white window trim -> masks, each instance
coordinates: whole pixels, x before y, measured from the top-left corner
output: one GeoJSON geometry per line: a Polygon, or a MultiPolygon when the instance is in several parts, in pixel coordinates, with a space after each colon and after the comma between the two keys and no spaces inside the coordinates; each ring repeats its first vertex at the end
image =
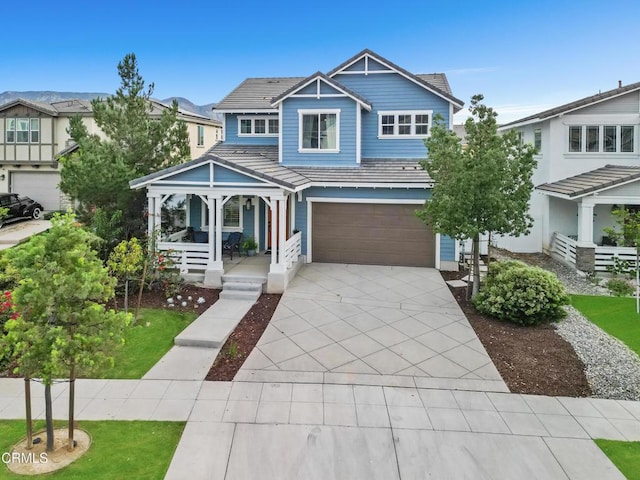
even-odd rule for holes
{"type": "Polygon", "coordinates": [[[239,137],[278,137],[280,133],[269,133],[269,120],[278,120],[278,131],[282,130],[281,129],[279,118],[275,116],[263,115],[242,115],[237,117],[237,133],[239,137]],[[255,120],[260,120],[258,119],[265,120],[265,133],[255,133],[255,120]],[[251,133],[241,133],[241,120],[251,120],[251,133]]]}
{"type": "Polygon", "coordinates": [[[565,152],[569,155],[614,155],[618,156],[625,155],[634,155],[638,153],[638,133],[640,129],[637,124],[630,122],[624,123],[605,123],[601,124],[591,123],[583,123],[567,124],[565,128],[565,152]],[[588,137],[587,132],[587,127],[599,127],[599,149],[596,151],[588,151],[587,141],[588,137]],[[604,135],[605,127],[616,127],[616,147],[615,151],[605,151],[604,135]],[[634,127],[633,138],[633,151],[622,151],[622,127],[634,127]],[[570,151],[570,131],[572,127],[577,127],[581,129],[581,151],[570,151]]]}
{"type": "Polygon", "coordinates": [[[197,137],[196,141],[197,147],[204,147],[205,139],[204,140],[205,134],[204,125],[197,125],[196,132],[196,137],[197,137]],[[201,130],[202,132],[202,137],[200,135],[201,130]],[[200,140],[202,139],[202,143],[200,140]]]}
{"type": "Polygon", "coordinates": [[[378,139],[398,139],[419,138],[423,139],[429,137],[431,132],[433,117],[433,110],[406,110],[382,111],[378,111],[378,139]],[[418,135],[415,133],[416,125],[416,115],[428,115],[429,120],[428,123],[428,133],[425,135],[418,135]],[[408,135],[402,135],[398,134],[399,125],[398,120],[399,115],[411,115],[411,123],[410,128],[412,132],[408,135]],[[384,135],[382,132],[382,116],[395,116],[394,127],[394,135],[384,135]]]}
{"type": "MultiPolygon", "coordinates": [[[[222,225],[222,232],[243,232],[243,197],[239,195],[239,226],[228,226],[222,225]]],[[[201,219],[200,228],[202,229],[206,227],[208,228],[208,220],[207,207],[206,203],[202,202],[201,215],[201,219]]],[[[223,207],[223,223],[224,221],[224,205],[223,207]]]]}
{"type": "Polygon", "coordinates": [[[341,109],[298,109],[298,135],[299,139],[298,148],[299,153],[325,154],[326,153],[340,153],[340,117],[341,109]],[[319,115],[322,114],[336,114],[336,149],[307,148],[303,148],[303,119],[304,115],[319,115]]]}
{"type": "MultiPolygon", "coordinates": [[[[6,118],[4,124],[5,130],[3,133],[3,139],[4,143],[27,145],[28,144],[41,144],[41,125],[40,118],[28,117],[12,117],[6,118]],[[28,139],[26,142],[18,141],[18,122],[22,120],[26,120],[28,125],[27,133],[28,139]],[[38,141],[32,141],[32,131],[37,131],[31,129],[31,120],[36,120],[38,124],[38,141]],[[7,141],[7,132],[13,132],[14,140],[12,141],[7,141]],[[14,120],[14,128],[10,130],[8,128],[8,120],[14,120]]],[[[20,130],[21,132],[24,130],[20,130]]]]}

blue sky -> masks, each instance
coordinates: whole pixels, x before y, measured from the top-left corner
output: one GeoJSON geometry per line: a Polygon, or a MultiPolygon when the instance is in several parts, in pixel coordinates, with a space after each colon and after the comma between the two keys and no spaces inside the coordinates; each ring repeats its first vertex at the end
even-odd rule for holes
{"type": "Polygon", "coordinates": [[[144,80],[155,83],[155,97],[183,96],[200,105],[220,100],[247,76],[306,76],[319,70],[326,72],[366,47],[414,73],[446,72],[454,94],[468,105],[471,94],[484,93],[486,103],[497,110],[502,123],[617,86],[618,79],[626,84],[640,81],[640,2],[624,0],[615,2],[577,1],[498,2],[446,1],[383,2],[343,0],[336,2],[158,0],[154,1],[116,0],[105,2],[31,0],[28,11],[3,22],[4,47],[0,59],[0,91],[39,90],[113,92],[120,85],[115,66],[127,52],[135,52],[144,80]]]}

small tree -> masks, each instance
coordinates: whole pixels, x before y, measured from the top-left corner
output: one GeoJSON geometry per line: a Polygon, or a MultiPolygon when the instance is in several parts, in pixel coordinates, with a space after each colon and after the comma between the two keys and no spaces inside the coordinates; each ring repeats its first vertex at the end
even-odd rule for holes
{"type": "Polygon", "coordinates": [[[483,95],[472,96],[470,111],[472,115],[466,122],[467,146],[463,149],[459,137],[447,128],[440,116],[436,116],[430,137],[424,141],[428,151],[428,159],[421,164],[434,181],[432,196],[417,214],[424,221],[432,225],[435,231],[459,240],[471,238],[473,242],[473,297],[478,292],[480,279],[479,270],[479,245],[480,235],[491,233],[519,235],[528,233],[533,221],[527,212],[529,199],[533,186],[531,179],[536,163],[533,157],[535,150],[533,146],[520,144],[515,130],[501,136],[497,132],[496,111],[482,104],[483,95]]]}
{"type": "Polygon", "coordinates": [[[105,309],[104,304],[113,296],[115,279],[111,278],[93,248],[97,238],[77,225],[72,214],[54,216],[50,230],[7,252],[7,259],[20,275],[21,281],[12,295],[18,317],[7,322],[5,341],[13,345],[12,355],[17,364],[15,372],[27,376],[41,378],[45,386],[45,412],[47,427],[47,451],[53,450],[53,434],[51,388],[54,379],[68,376],[70,382],[69,397],[69,450],[74,448],[73,436],[75,381],[77,367],[89,369],[114,362],[110,355],[114,347],[123,343],[124,328],[130,323],[130,315],[105,309]]]}
{"type": "Polygon", "coordinates": [[[144,257],[143,250],[137,238],[133,237],[130,241],[124,240],[117,245],[111,253],[107,265],[110,272],[117,278],[123,282],[124,286],[124,311],[128,313],[128,303],[129,281],[139,273],[142,268],[144,257]]]}
{"type": "Polygon", "coordinates": [[[631,247],[635,247],[636,251],[635,271],[636,285],[636,312],[640,315],[640,211],[632,212],[625,208],[619,208],[612,212],[615,217],[618,228],[608,227],[604,229],[605,233],[615,241],[619,245],[631,247]]]}

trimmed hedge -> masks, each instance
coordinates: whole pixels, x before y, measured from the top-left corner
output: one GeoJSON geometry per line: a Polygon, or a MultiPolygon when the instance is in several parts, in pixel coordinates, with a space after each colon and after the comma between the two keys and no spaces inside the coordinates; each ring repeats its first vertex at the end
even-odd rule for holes
{"type": "Polygon", "coordinates": [[[562,307],[570,302],[562,284],[555,275],[539,267],[531,267],[519,261],[508,261],[492,263],[485,285],[474,299],[475,307],[482,313],[500,319],[523,325],[532,325],[557,320],[562,318],[567,314],[562,307]]]}

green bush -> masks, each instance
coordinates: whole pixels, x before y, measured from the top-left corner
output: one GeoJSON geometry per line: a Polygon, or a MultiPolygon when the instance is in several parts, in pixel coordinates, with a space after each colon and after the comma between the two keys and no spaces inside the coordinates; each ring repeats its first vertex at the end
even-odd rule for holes
{"type": "Polygon", "coordinates": [[[480,312],[496,318],[524,325],[530,325],[562,319],[566,314],[562,306],[568,304],[569,300],[564,288],[555,275],[538,267],[531,267],[521,262],[510,262],[499,262],[492,265],[485,285],[474,299],[474,304],[480,312]]]}
{"type": "Polygon", "coordinates": [[[625,280],[624,279],[612,278],[607,281],[606,284],[607,289],[609,290],[612,296],[631,296],[634,292],[634,287],[625,280]]]}

